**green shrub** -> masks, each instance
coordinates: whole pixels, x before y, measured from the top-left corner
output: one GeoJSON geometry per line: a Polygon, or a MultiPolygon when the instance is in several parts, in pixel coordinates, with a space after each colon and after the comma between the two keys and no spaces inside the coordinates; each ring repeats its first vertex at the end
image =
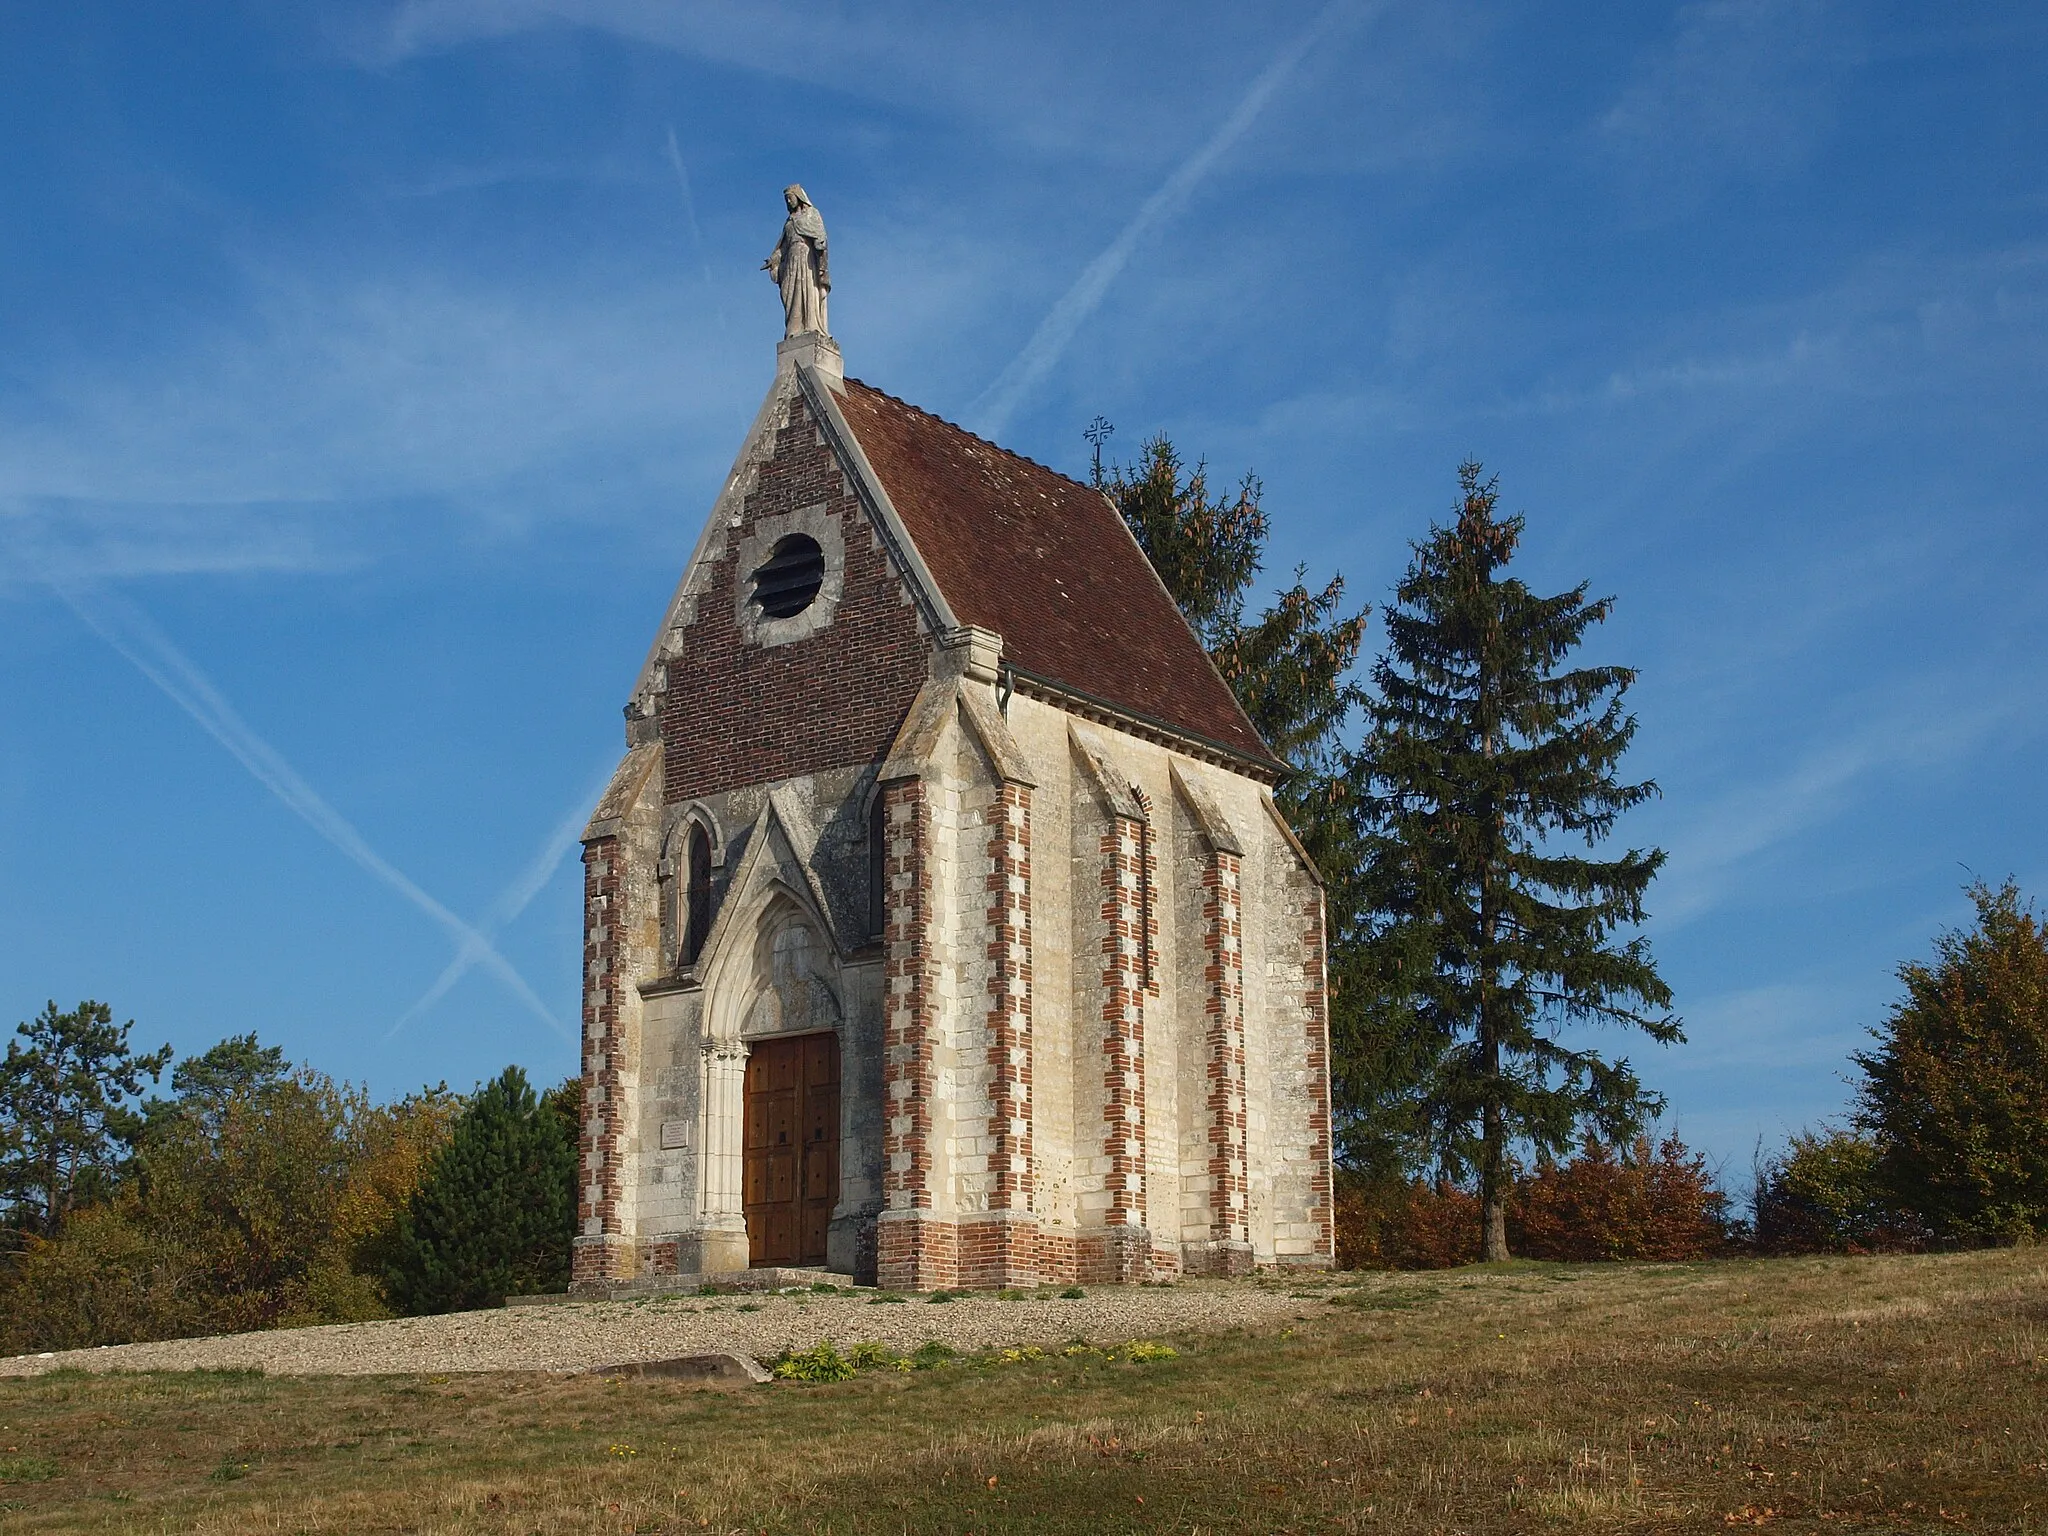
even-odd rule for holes
{"type": "Polygon", "coordinates": [[[1795,1134],[1784,1152],[1758,1167],[1755,1198],[1755,1239],[1757,1248],[1766,1254],[1857,1253],[1914,1248],[1920,1245],[1911,1220],[1890,1206],[1879,1179],[1879,1149],[1873,1139],[1848,1131],[1824,1127],[1818,1132],[1795,1134]]]}
{"type": "Polygon", "coordinates": [[[856,1370],[885,1369],[904,1371],[912,1369],[911,1361],[885,1346],[875,1341],[863,1341],[855,1344],[846,1357],[856,1370]]]}
{"type": "Polygon", "coordinates": [[[73,1214],[57,1240],[30,1239],[0,1292],[0,1353],[86,1348],[102,1344],[155,1340],[205,1332],[211,1309],[189,1261],[177,1248],[161,1243],[149,1232],[132,1201],[73,1214]]]}

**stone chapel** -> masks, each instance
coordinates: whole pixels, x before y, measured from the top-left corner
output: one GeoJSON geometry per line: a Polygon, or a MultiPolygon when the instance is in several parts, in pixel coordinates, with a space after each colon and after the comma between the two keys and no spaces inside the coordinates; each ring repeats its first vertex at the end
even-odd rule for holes
{"type": "Polygon", "coordinates": [[[845,375],[838,346],[790,295],[788,264],[779,273],[791,322],[766,399],[698,539],[625,708],[627,751],[585,831],[584,1128],[575,1286],[586,1291],[759,1269],[816,1267],[898,1290],[1119,1281],[1332,1263],[1333,1223],[1323,895],[1317,871],[1276,810],[1271,789],[1288,771],[1259,738],[1105,496],[845,375]]]}

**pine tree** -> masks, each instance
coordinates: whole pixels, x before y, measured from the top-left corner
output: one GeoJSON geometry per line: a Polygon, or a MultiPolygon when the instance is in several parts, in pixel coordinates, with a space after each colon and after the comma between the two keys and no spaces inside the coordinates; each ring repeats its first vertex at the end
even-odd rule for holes
{"type": "Polygon", "coordinates": [[[1907,996],[1893,1008],[1875,1050],[1854,1057],[1863,1074],[1859,1120],[1876,1142],[1876,1182],[1894,1205],[1918,1217],[1939,1241],[2023,1240],[2048,1234],[2048,934],[2010,881],[1995,889],[1980,883],[1969,889],[1978,916],[1972,930],[1942,934],[1933,965],[1911,961],[1899,968],[1907,996]]]}
{"type": "Polygon", "coordinates": [[[1589,628],[1609,616],[1611,599],[1587,600],[1585,585],[1545,598],[1503,573],[1518,547],[1524,519],[1498,516],[1496,482],[1465,463],[1457,518],[1422,541],[1385,617],[1389,650],[1376,666],[1368,736],[1354,762],[1361,854],[1359,899],[1373,923],[1361,962],[1378,987],[1356,1051],[1375,1047],[1412,1076],[1397,1094],[1417,1142],[1451,1174],[1479,1174],[1486,1260],[1506,1259],[1511,1144],[1523,1140],[1554,1156],[1587,1124],[1612,1145],[1631,1140],[1662,1101],[1642,1087],[1628,1063],[1559,1040],[1559,1027],[1596,1020],[1632,1026],[1665,1043],[1683,1038],[1644,938],[1617,940],[1616,929],[1643,921],[1643,894],[1665,858],[1657,849],[1603,862],[1569,855],[1570,838],[1595,847],[1623,812],[1657,793],[1653,783],[1621,784],[1615,769],[1637,726],[1622,701],[1636,674],[1623,666],[1565,667],[1589,628]]]}
{"type": "Polygon", "coordinates": [[[59,1012],[52,1000],[35,1020],[20,1024],[0,1063],[0,1226],[47,1238],[55,1235],[72,1210],[109,1196],[143,1129],[144,1115],[134,1106],[146,1078],[154,1083],[173,1054],[170,1045],[138,1056],[128,1043],[134,1021],[116,1025],[109,1005],[86,999],[70,1012],[59,1012]]]}
{"type": "Polygon", "coordinates": [[[480,1091],[461,1116],[403,1216],[388,1282],[394,1303],[408,1313],[432,1313],[496,1306],[507,1295],[559,1290],[568,1282],[574,1217],[575,1154],[557,1111],[539,1101],[516,1065],[480,1091]]]}

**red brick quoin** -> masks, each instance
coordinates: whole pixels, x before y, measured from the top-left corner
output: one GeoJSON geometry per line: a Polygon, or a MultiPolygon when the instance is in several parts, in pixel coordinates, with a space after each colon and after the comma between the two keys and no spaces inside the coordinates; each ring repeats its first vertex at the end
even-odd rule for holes
{"type": "Polygon", "coordinates": [[[989,962],[988,1061],[992,1070],[989,1168],[992,1176],[991,1219],[963,1230],[960,1263],[963,1284],[985,1286],[1028,1283],[1036,1278],[1040,1255],[1032,1209],[1033,1159],[1031,911],[1030,893],[1031,789],[1026,785],[1004,782],[990,813],[989,962]]]}
{"type": "Polygon", "coordinates": [[[1238,855],[1218,850],[1212,854],[1203,875],[1206,998],[1205,1002],[1210,1158],[1210,1242],[1214,1245],[1207,1268],[1216,1273],[1247,1273],[1252,1268],[1249,1241],[1246,1154],[1245,1055],[1243,1007],[1241,869],[1238,855]]]}
{"type": "Polygon", "coordinates": [[[573,1248],[572,1283],[622,1278],[631,1272],[632,1250],[623,1230],[622,1158],[625,1108],[620,1082],[619,998],[623,984],[621,942],[623,887],[620,844],[616,837],[604,837],[585,846],[585,998],[582,1018],[584,1106],[579,1148],[578,1235],[573,1248]]]}
{"type": "Polygon", "coordinates": [[[886,1288],[927,1289],[957,1284],[957,1238],[952,1225],[932,1222],[931,1096],[935,1090],[935,1049],[937,959],[930,935],[934,918],[931,815],[924,782],[914,778],[884,783],[886,945],[883,1052],[884,1132],[883,1209],[877,1221],[878,1282],[886,1288]]]}

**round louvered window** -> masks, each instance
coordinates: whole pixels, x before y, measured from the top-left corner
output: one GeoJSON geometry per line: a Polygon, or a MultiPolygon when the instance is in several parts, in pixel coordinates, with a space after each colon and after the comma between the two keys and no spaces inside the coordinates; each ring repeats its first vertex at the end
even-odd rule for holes
{"type": "Polygon", "coordinates": [[[791,618],[808,608],[820,590],[825,572],[825,557],[819,544],[806,534],[790,534],[776,543],[768,559],[753,573],[753,601],[766,617],[777,619],[791,618]]]}

